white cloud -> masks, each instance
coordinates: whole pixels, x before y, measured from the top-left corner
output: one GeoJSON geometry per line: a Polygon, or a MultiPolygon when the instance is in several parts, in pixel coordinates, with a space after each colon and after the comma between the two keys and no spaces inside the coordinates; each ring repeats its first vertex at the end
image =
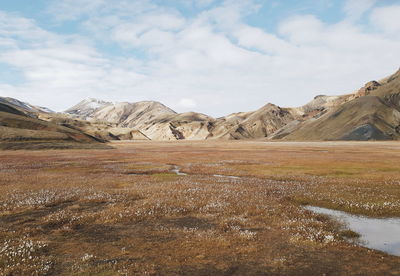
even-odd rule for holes
{"type": "Polygon", "coordinates": [[[209,6],[215,2],[215,0],[177,0],[175,1],[187,7],[194,8],[205,8],[209,6]]]}
{"type": "Polygon", "coordinates": [[[158,7],[156,5],[152,4],[150,0],[76,0],[60,0],[56,1],[50,1],[46,12],[53,17],[57,21],[77,20],[83,17],[89,17],[108,14],[116,14],[124,16],[130,16],[140,14],[158,7]]]}
{"type": "Polygon", "coordinates": [[[178,106],[182,107],[186,109],[189,108],[193,108],[197,106],[196,101],[192,99],[188,98],[183,98],[179,100],[178,105],[178,106]]]}
{"type": "Polygon", "coordinates": [[[275,54],[287,50],[292,46],[282,39],[273,34],[267,33],[261,29],[249,26],[244,24],[239,24],[236,28],[232,30],[232,34],[238,41],[238,45],[248,48],[252,48],[263,52],[267,54],[275,54]]]}
{"type": "Polygon", "coordinates": [[[174,31],[177,31],[183,27],[185,23],[185,19],[181,16],[158,11],[136,17],[134,20],[127,21],[112,22],[109,28],[111,31],[111,37],[116,41],[126,47],[155,47],[157,48],[169,43],[174,39],[174,31]]]}
{"type": "Polygon", "coordinates": [[[372,25],[374,25],[386,33],[400,37],[400,5],[394,5],[392,6],[387,6],[374,9],[371,15],[371,16],[370,20],[372,25]]]}
{"type": "Polygon", "coordinates": [[[344,7],[344,10],[346,14],[347,20],[353,21],[357,21],[362,15],[373,7],[378,0],[346,0],[344,7]]]}
{"type": "Polygon", "coordinates": [[[291,42],[296,43],[315,43],[313,42],[319,43],[321,39],[319,37],[324,27],[323,23],[314,16],[310,15],[306,15],[304,16],[297,16],[290,18],[284,22],[279,26],[279,33],[282,35],[287,37],[291,42]]]}
{"type": "MultiPolygon", "coordinates": [[[[57,110],[65,109],[84,98],[93,97],[114,101],[158,100],[181,111],[192,110],[218,116],[232,112],[256,109],[268,102],[289,106],[304,104],[318,94],[347,93],[362,86],[364,82],[386,76],[398,68],[400,57],[400,37],[392,35],[399,28],[392,9],[377,8],[372,11],[371,24],[383,30],[385,34],[366,30],[350,20],[329,24],[312,15],[306,15],[283,18],[276,34],[246,23],[244,17],[260,8],[251,1],[227,1],[190,18],[183,16],[176,10],[153,4],[149,1],[115,1],[61,0],[54,1],[50,9],[58,19],[73,20],[85,18],[78,21],[85,33],[72,35],[60,35],[41,28],[32,20],[5,13],[0,14],[0,61],[16,68],[24,74],[25,82],[18,85],[0,84],[0,94],[14,97],[57,110]],[[95,48],[101,43],[124,51],[124,56],[112,55],[95,48]],[[144,58],[134,55],[135,51],[143,52],[144,58]]],[[[214,3],[205,1],[205,7],[214,3]]]]}
{"type": "Polygon", "coordinates": [[[74,20],[85,14],[89,14],[94,12],[106,4],[107,0],[64,0],[62,1],[58,1],[50,2],[50,6],[49,6],[47,11],[49,14],[58,15],[54,17],[61,21],[68,20],[74,20]]]}

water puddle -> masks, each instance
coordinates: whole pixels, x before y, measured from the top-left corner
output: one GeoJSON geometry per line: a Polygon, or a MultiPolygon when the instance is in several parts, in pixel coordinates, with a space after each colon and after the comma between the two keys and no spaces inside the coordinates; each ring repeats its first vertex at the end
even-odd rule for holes
{"type": "MultiPolygon", "coordinates": [[[[180,167],[176,165],[172,165],[171,169],[168,171],[175,174],[179,176],[185,176],[189,175],[189,174],[181,172],[181,167],[180,167]]],[[[214,174],[213,177],[223,178],[234,179],[241,179],[241,177],[235,176],[226,175],[214,174]]],[[[141,173],[129,172],[128,175],[152,175],[156,173],[150,172],[145,172],[141,173]]]]}
{"type": "Polygon", "coordinates": [[[382,251],[395,256],[400,256],[400,218],[372,218],[349,214],[345,212],[333,210],[325,208],[311,206],[307,206],[304,208],[316,213],[328,215],[333,217],[345,223],[351,230],[360,234],[361,246],[382,251]]]}
{"type": "Polygon", "coordinates": [[[184,176],[188,175],[186,173],[182,173],[180,170],[180,167],[175,165],[171,170],[172,173],[174,173],[179,176],[184,176]]]}
{"type": "MultiPolygon", "coordinates": [[[[182,169],[179,166],[175,165],[173,165],[172,170],[171,168],[170,172],[174,173],[179,176],[185,176],[189,174],[185,173],[184,173],[180,171],[182,169]]],[[[240,177],[236,176],[222,175],[218,174],[214,174],[213,177],[225,178],[234,179],[240,179],[240,177]]]]}

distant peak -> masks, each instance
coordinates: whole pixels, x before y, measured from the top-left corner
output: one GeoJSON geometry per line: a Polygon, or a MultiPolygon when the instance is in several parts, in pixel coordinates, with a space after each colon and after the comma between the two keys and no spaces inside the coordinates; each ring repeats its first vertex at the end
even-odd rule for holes
{"type": "Polygon", "coordinates": [[[264,105],[261,109],[270,108],[278,108],[280,107],[272,103],[268,103],[264,105]]]}
{"type": "Polygon", "coordinates": [[[147,101],[140,101],[135,103],[144,104],[150,104],[163,105],[163,106],[165,105],[160,102],[156,101],[145,100],[147,101]]]}
{"type": "Polygon", "coordinates": [[[88,99],[84,99],[84,100],[80,102],[83,103],[89,103],[93,102],[98,103],[108,103],[110,102],[106,102],[106,101],[94,98],[86,98],[88,99]]]}
{"type": "Polygon", "coordinates": [[[74,106],[70,108],[65,111],[66,113],[75,114],[87,114],[92,111],[105,106],[112,104],[112,103],[97,99],[93,98],[88,98],[83,100],[74,106]]]}

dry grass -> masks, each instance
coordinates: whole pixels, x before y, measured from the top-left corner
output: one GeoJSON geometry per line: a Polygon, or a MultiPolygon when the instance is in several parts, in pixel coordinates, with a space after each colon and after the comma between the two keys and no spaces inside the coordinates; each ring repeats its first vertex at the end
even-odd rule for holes
{"type": "Polygon", "coordinates": [[[393,143],[273,143],[251,142],[194,142],[172,143],[141,142],[137,143],[113,143],[116,149],[110,150],[3,151],[0,156],[0,275],[244,275],[338,275],[393,275],[400,274],[400,259],[347,243],[346,238],[357,236],[326,216],[317,215],[303,209],[300,205],[306,203],[375,216],[400,215],[400,145],[393,143]],[[170,171],[176,166],[190,175],[180,177],[170,171]],[[236,176],[241,178],[215,177],[214,174],[236,176]]]}

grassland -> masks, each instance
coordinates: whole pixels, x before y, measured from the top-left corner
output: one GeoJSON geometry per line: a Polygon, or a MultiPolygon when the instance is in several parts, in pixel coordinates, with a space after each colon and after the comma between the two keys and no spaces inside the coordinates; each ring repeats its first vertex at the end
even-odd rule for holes
{"type": "Polygon", "coordinates": [[[368,143],[339,142],[315,143],[211,142],[136,142],[126,143],[112,143],[113,150],[0,151],[0,275],[400,275],[400,258],[364,248],[351,243],[347,239],[358,237],[339,223],[325,216],[314,214],[301,208],[304,203],[378,217],[400,216],[400,143],[368,143]],[[170,170],[177,167],[188,176],[178,176],[170,170]]]}

